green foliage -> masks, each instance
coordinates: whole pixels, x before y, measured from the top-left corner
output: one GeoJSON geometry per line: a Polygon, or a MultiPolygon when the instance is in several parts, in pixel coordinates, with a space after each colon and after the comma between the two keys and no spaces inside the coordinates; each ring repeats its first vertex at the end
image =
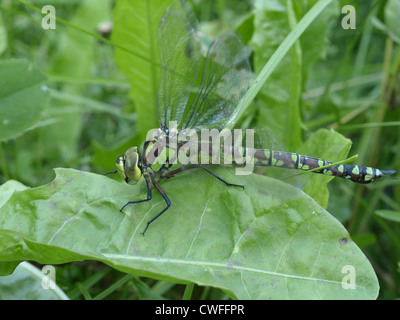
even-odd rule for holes
{"type": "Polygon", "coordinates": [[[117,48],[115,54],[115,59],[122,73],[126,75],[130,85],[130,95],[135,102],[136,110],[138,117],[138,127],[142,139],[144,139],[148,130],[155,128],[159,125],[156,117],[157,111],[157,96],[159,64],[157,40],[157,31],[158,23],[170,1],[157,0],[148,2],[144,1],[139,1],[135,2],[124,0],[126,1],[119,1],[113,13],[115,29],[112,34],[112,40],[117,43],[123,44],[124,49],[117,48]]]}
{"type": "Polygon", "coordinates": [[[307,26],[311,24],[300,41],[296,41],[293,45],[289,44],[277,59],[278,67],[272,75],[270,79],[263,87],[256,101],[264,106],[259,108],[260,113],[255,126],[267,126],[276,133],[279,140],[292,150],[298,148],[301,142],[301,123],[300,100],[302,87],[310,68],[315,60],[324,55],[326,45],[325,36],[323,32],[326,21],[338,10],[333,5],[326,8],[330,1],[322,1],[311,10],[316,1],[305,1],[303,8],[292,6],[291,1],[284,4],[280,1],[255,1],[255,28],[251,43],[254,48],[254,69],[257,74],[263,73],[266,67],[265,62],[271,57],[270,61],[275,61],[272,54],[279,52],[286,40],[296,40],[300,32],[307,26]],[[313,50],[305,50],[301,47],[307,46],[312,37],[313,50]],[[295,28],[296,23],[309,10],[308,16],[303,18],[295,28]],[[317,20],[311,13],[315,14],[320,13],[317,20]],[[290,131],[283,128],[291,127],[290,131]],[[288,55],[285,51],[290,48],[288,55]]]}
{"type": "MultiPolygon", "coordinates": [[[[232,168],[210,168],[229,182],[245,185],[245,190],[225,186],[205,172],[194,170],[159,183],[173,202],[171,208],[151,225],[145,236],[140,235],[147,221],[164,207],[163,198],[155,191],[152,201],[128,206],[122,214],[119,210],[127,201],[146,198],[145,184],[129,186],[99,174],[113,169],[115,158],[129,147],[142,143],[148,129],[157,126],[156,97],[158,77],[157,25],[169,1],[119,0],[57,1],[57,30],[42,30],[40,10],[20,1],[2,3],[0,10],[0,141],[0,275],[10,275],[21,261],[32,260],[36,263],[56,265],[57,283],[70,299],[182,299],[185,284],[184,298],[295,299],[394,299],[400,295],[398,267],[400,247],[398,218],[400,194],[397,181],[388,179],[366,186],[311,173],[293,177],[297,172],[269,167],[249,176],[236,176],[232,168]],[[344,267],[350,265],[356,269],[356,289],[343,289],[344,267]],[[101,38],[96,29],[100,22],[114,20],[111,40],[101,38]],[[54,180],[53,167],[68,167],[76,169],[57,169],[54,180]]],[[[322,158],[333,162],[345,159],[353,142],[353,153],[359,154],[357,164],[397,170],[400,162],[398,82],[400,54],[396,16],[400,1],[353,1],[357,14],[357,29],[343,30],[341,9],[347,1],[204,1],[190,1],[200,21],[205,43],[222,31],[236,31],[245,43],[253,48],[250,58],[255,77],[236,123],[237,128],[267,128],[285,150],[322,158]]],[[[27,289],[31,275],[21,282],[15,272],[11,278],[0,278],[0,292],[15,280],[14,298],[40,298],[27,289]]]]}
{"type": "Polygon", "coordinates": [[[154,196],[154,201],[140,204],[140,209],[131,206],[122,213],[117,210],[131,198],[140,198],[144,188],[132,188],[99,175],[67,169],[57,169],[55,181],[47,185],[15,192],[1,208],[2,218],[0,229],[7,230],[7,237],[2,237],[1,246],[8,248],[7,255],[17,260],[33,260],[43,263],[54,264],[87,259],[101,261],[124,272],[175,282],[188,281],[222,288],[238,299],[305,299],[312,298],[333,299],[354,298],[369,299],[377,296],[378,287],[373,269],[340,223],[300,190],[280,181],[261,176],[238,178],[227,169],[215,171],[233,183],[245,183],[246,189],[220,188],[220,182],[199,172],[185,174],[162,183],[162,187],[169,191],[173,206],[169,212],[154,223],[144,238],[140,233],[148,219],[157,213],[164,205],[161,195],[154,196]],[[342,269],[347,265],[355,266],[360,285],[354,290],[343,290],[342,285],[343,274],[342,269]],[[187,188],[198,188],[197,196],[190,203],[181,196],[187,188]],[[146,212],[143,216],[138,216],[138,211],[146,212]]]}
{"type": "Polygon", "coordinates": [[[0,62],[0,72],[1,76],[0,83],[0,102],[1,106],[0,113],[0,140],[7,140],[21,134],[38,122],[40,116],[46,105],[47,97],[47,89],[45,85],[46,76],[30,64],[22,61],[4,61],[0,62]]]}

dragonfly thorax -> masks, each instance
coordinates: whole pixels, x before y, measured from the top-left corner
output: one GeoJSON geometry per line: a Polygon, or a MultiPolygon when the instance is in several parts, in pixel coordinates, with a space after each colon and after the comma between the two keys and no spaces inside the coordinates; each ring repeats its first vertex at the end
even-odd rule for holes
{"type": "Polygon", "coordinates": [[[139,166],[140,160],[139,149],[136,147],[132,147],[126,151],[124,155],[119,156],[116,160],[116,165],[118,172],[125,181],[130,184],[136,184],[140,179],[142,175],[142,172],[139,166]]]}

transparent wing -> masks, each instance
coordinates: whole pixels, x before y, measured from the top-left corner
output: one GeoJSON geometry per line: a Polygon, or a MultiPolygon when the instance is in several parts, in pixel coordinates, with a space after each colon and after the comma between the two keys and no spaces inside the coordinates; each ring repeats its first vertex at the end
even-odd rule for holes
{"type": "Polygon", "coordinates": [[[200,72],[202,61],[200,41],[196,35],[195,30],[197,26],[197,21],[192,11],[188,7],[183,8],[178,1],[173,1],[164,14],[159,24],[158,31],[158,43],[159,47],[161,68],[158,92],[158,115],[161,128],[167,128],[170,121],[176,121],[179,123],[183,117],[193,87],[200,72]]]}
{"type": "Polygon", "coordinates": [[[209,49],[203,66],[200,85],[194,97],[190,99],[180,124],[181,128],[214,128],[221,129],[230,125],[234,120],[240,108],[240,103],[244,95],[248,88],[251,77],[251,71],[248,59],[248,52],[243,46],[238,37],[233,33],[228,33],[217,38],[211,45],[209,49]]]}

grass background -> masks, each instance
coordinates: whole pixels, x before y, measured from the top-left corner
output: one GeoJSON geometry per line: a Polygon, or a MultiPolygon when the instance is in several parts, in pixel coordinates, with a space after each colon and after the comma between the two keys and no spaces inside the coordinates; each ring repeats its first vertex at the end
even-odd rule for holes
{"type": "MultiPolygon", "coordinates": [[[[129,83],[136,80],[127,78],[122,71],[131,68],[151,77],[153,68],[146,70],[145,55],[140,54],[132,44],[114,34],[111,39],[114,46],[102,40],[98,28],[100,22],[113,20],[114,1],[56,1],[57,16],[67,23],[57,21],[57,30],[42,30],[40,23],[42,15],[25,4],[2,0],[1,4],[0,29],[0,53],[2,59],[16,58],[30,61],[47,75],[51,99],[35,127],[1,143],[0,152],[0,184],[12,178],[32,187],[45,184],[52,180],[54,167],[70,167],[101,173],[112,169],[115,157],[131,145],[139,145],[148,129],[157,125],[154,101],[157,88],[152,85],[130,89],[129,83]],[[119,55],[129,55],[132,59],[129,65],[116,64],[123,59],[119,55]],[[92,34],[77,30],[74,26],[88,31],[92,34]]],[[[329,6],[304,35],[270,77],[255,100],[245,111],[237,125],[239,127],[266,127],[273,133],[277,141],[289,151],[297,151],[312,133],[321,128],[333,128],[353,141],[351,153],[360,155],[356,163],[386,169],[398,169],[399,157],[399,77],[400,55],[395,14],[400,1],[338,1],[329,6]],[[341,26],[341,8],[349,3],[356,8],[357,29],[345,31],[341,26]]],[[[351,184],[338,178],[329,184],[330,196],[327,210],[341,221],[372,264],[380,282],[380,299],[396,299],[399,294],[399,256],[400,248],[398,219],[400,194],[397,181],[388,179],[366,186],[351,184]]],[[[304,7],[297,2],[291,8],[292,16],[285,11],[267,11],[262,1],[221,1],[191,1],[203,31],[211,36],[221,31],[233,30],[254,50],[251,59],[253,69],[257,75],[284,38],[310,6],[304,7]]],[[[185,290],[185,298],[222,299],[230,297],[218,288],[187,286],[125,274],[94,261],[57,266],[57,284],[73,299],[106,297],[111,299],[152,298],[181,299],[185,290]]],[[[32,1],[33,5],[40,9],[47,1],[32,1]]],[[[156,31],[158,21],[155,17],[150,27],[156,31]]],[[[137,1],[138,11],[148,2],[137,1]]],[[[281,1],[284,8],[292,2],[281,1]]],[[[324,150],[330,146],[320,145],[324,150]]]]}

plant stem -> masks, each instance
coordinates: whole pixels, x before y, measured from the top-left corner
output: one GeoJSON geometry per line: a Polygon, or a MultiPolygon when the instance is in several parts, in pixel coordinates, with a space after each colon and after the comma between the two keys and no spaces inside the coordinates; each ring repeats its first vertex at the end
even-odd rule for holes
{"type": "Polygon", "coordinates": [[[194,286],[194,283],[193,282],[189,282],[186,286],[182,299],[183,300],[190,300],[191,298],[194,286]]]}

